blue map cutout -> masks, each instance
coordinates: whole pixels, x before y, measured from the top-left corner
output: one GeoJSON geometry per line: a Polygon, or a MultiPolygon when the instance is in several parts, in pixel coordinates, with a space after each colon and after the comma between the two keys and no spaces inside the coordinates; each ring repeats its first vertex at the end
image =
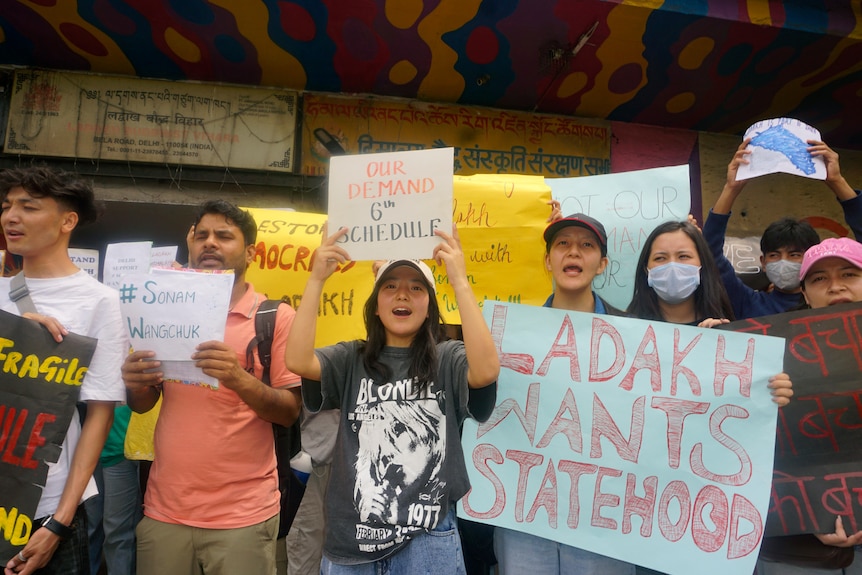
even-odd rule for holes
{"type": "Polygon", "coordinates": [[[808,175],[814,174],[816,170],[813,160],[807,149],[808,145],[793,133],[779,125],[770,127],[752,138],[751,145],[756,146],[783,154],[800,171],[808,175]]]}

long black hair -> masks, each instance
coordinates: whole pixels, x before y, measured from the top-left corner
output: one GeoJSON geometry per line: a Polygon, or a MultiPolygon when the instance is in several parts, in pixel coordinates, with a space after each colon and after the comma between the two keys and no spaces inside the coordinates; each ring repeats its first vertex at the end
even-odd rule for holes
{"type": "Polygon", "coordinates": [[[721,279],[720,274],[708,246],[699,229],[687,221],[669,221],[659,225],[650,233],[642,247],[635,271],[635,277],[633,297],[626,311],[635,317],[643,319],[665,321],[662,315],[657,294],[648,284],[648,273],[647,268],[653,244],[660,235],[678,231],[682,231],[693,241],[701,263],[700,276],[700,284],[694,294],[695,313],[697,321],[712,318],[733,320],[734,316],[732,307],[721,279]]]}
{"type": "MultiPolygon", "coordinates": [[[[410,345],[411,361],[409,371],[410,376],[415,378],[417,392],[420,396],[430,383],[437,378],[437,343],[445,338],[445,323],[442,318],[434,289],[422,277],[429,295],[428,313],[410,345]]],[[[388,380],[392,375],[389,367],[380,361],[380,355],[386,344],[386,330],[377,312],[378,308],[378,295],[383,282],[377,281],[371,294],[365,303],[364,311],[367,339],[360,348],[364,367],[369,374],[378,374],[388,380]]]]}

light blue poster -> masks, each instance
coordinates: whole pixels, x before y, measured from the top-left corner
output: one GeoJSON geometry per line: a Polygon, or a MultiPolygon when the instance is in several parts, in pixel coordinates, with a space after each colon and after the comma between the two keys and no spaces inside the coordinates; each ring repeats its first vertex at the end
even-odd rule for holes
{"type": "Polygon", "coordinates": [[[721,575],[753,572],[762,537],[770,493],[777,410],[766,385],[769,377],[782,371],[784,340],[779,338],[498,302],[482,310],[502,358],[496,408],[483,425],[469,419],[464,425],[462,439],[472,490],[459,504],[458,516],[533,534],[671,574],[721,575]]]}
{"type": "Polygon", "coordinates": [[[608,252],[609,264],[603,274],[594,279],[593,288],[616,308],[625,309],[630,302],[634,283],[634,269],[644,240],[659,223],[672,220],[686,220],[690,211],[690,185],[688,165],[669,167],[593,176],[544,180],[552,188],[552,197],[560,202],[563,217],[579,212],[588,215],[603,223],[608,236],[608,252]]]}

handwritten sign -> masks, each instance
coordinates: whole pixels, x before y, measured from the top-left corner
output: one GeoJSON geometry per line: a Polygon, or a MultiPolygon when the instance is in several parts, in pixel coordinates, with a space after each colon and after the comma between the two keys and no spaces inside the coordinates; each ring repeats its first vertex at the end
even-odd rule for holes
{"type": "Polygon", "coordinates": [[[223,340],[228,309],[234,278],[233,273],[209,273],[192,271],[154,269],[150,274],[125,275],[119,288],[122,315],[134,349],[154,351],[166,379],[189,383],[198,383],[217,388],[219,381],[202,373],[190,358],[198,344],[212,340],[223,340]]]}
{"type": "Polygon", "coordinates": [[[781,172],[821,180],[826,180],[826,168],[823,158],[819,156],[811,156],[807,149],[809,147],[808,140],[821,140],[820,132],[813,127],[798,120],[790,118],[778,118],[759,121],[746,130],[744,139],[752,139],[746,149],[752,151],[747,157],[748,163],[740,165],[736,175],[737,180],[743,180],[767,174],[781,172]]]}
{"type": "Polygon", "coordinates": [[[673,574],[752,573],[758,552],[768,503],[776,409],[766,386],[768,378],[781,370],[782,339],[623,318],[500,303],[483,309],[502,360],[496,406],[489,420],[481,425],[470,419],[464,425],[462,439],[473,490],[459,503],[459,516],[526,532],[673,574]]]}
{"type": "MultiPolygon", "coordinates": [[[[247,270],[246,277],[254,286],[256,290],[263,293],[270,299],[281,299],[297,309],[301,303],[303,291],[310,276],[310,268],[315,250],[320,246],[323,227],[326,221],[326,215],[244,207],[252,214],[258,226],[257,243],[253,262],[247,270]]],[[[373,287],[374,278],[370,262],[356,262],[352,261],[341,267],[327,280],[324,292],[318,306],[318,327],[315,343],[318,347],[352,339],[365,338],[363,307],[373,287]]]]}
{"type": "Polygon", "coordinates": [[[0,563],[4,564],[27,543],[34,528],[33,520],[48,474],[48,463],[58,461],[62,445],[73,416],[77,417],[76,404],[80,388],[96,346],[96,339],[69,333],[60,344],[55,342],[46,329],[33,321],[0,310],[0,439],[0,535],[0,563]]]}
{"type": "Polygon", "coordinates": [[[434,247],[442,240],[433,233],[435,229],[451,230],[450,217],[452,202],[452,148],[430,150],[333,157],[331,161],[328,200],[329,228],[332,232],[345,226],[349,232],[340,240],[353,260],[398,259],[430,259],[434,247]]]}
{"type": "Polygon", "coordinates": [[[821,309],[779,314],[727,324],[721,328],[752,333],[775,335],[786,338],[785,369],[793,382],[794,396],[790,404],[779,411],[773,485],[766,532],[769,536],[815,532],[828,533],[834,530],[835,517],[841,514],[846,532],[854,533],[862,529],[862,502],[857,495],[862,489],[862,384],[860,377],[862,359],[862,304],[855,303],[821,309]]]}
{"type": "MultiPolygon", "coordinates": [[[[544,264],[544,241],[542,237],[549,214],[550,189],[540,176],[493,175],[456,176],[454,180],[453,220],[458,226],[470,284],[480,307],[490,301],[500,301],[538,305],[544,302],[552,290],[551,277],[544,264]]],[[[454,296],[443,266],[437,266],[434,261],[427,261],[438,282],[438,301],[446,323],[460,324],[460,318],[454,296]]]]}
{"type": "Polygon", "coordinates": [[[171,267],[175,264],[178,246],[174,245],[172,246],[168,246],[152,247],[150,254],[150,267],[171,267]]]}
{"type": "Polygon", "coordinates": [[[560,202],[563,215],[582,212],[600,221],[608,233],[608,252],[609,264],[603,274],[595,278],[592,287],[615,307],[625,309],[630,302],[634,283],[634,269],[644,241],[652,230],[661,223],[671,220],[686,220],[690,210],[690,186],[688,165],[586,177],[546,180],[552,190],[553,197],[560,202]]]}
{"type": "MultiPolygon", "coordinates": [[[[550,189],[540,176],[498,175],[458,176],[454,178],[451,222],[457,224],[467,267],[468,279],[480,306],[489,300],[540,305],[552,290],[551,279],[544,266],[544,245],[542,235],[549,212],[550,189]]],[[[320,244],[325,215],[249,208],[258,225],[258,240],[254,260],[247,273],[247,278],[269,298],[282,299],[296,308],[300,303],[314,252],[320,244]]],[[[349,262],[330,277],[318,309],[317,346],[327,345],[347,339],[365,338],[363,307],[374,286],[370,262],[349,262]]],[[[439,306],[447,324],[460,324],[460,315],[444,267],[431,260],[426,260],[435,276],[439,306]]]]}

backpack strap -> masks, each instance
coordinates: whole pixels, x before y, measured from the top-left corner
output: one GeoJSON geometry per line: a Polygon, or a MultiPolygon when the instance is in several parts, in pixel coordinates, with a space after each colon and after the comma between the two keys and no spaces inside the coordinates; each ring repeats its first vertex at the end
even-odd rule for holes
{"type": "Polygon", "coordinates": [[[22,316],[25,313],[37,313],[35,305],[31,297],[25,280],[23,270],[11,278],[10,286],[9,297],[17,306],[22,316]]]}
{"type": "MultiPolygon", "coordinates": [[[[247,364],[253,372],[253,351],[256,347],[258,351],[258,356],[263,369],[261,380],[267,385],[271,385],[270,369],[272,361],[272,347],[278,307],[283,301],[268,299],[262,302],[255,314],[255,338],[250,341],[247,350],[247,364]]],[[[279,459],[286,457],[286,462],[301,450],[299,417],[296,422],[289,427],[273,424],[279,459]]]]}
{"type": "Polygon", "coordinates": [[[246,353],[246,368],[252,373],[254,368],[253,353],[254,349],[257,348],[260,362],[263,368],[261,380],[266,384],[271,385],[270,370],[272,358],[272,345],[276,321],[277,308],[282,302],[278,300],[266,299],[259,306],[255,314],[255,338],[249,342],[246,353]]]}

